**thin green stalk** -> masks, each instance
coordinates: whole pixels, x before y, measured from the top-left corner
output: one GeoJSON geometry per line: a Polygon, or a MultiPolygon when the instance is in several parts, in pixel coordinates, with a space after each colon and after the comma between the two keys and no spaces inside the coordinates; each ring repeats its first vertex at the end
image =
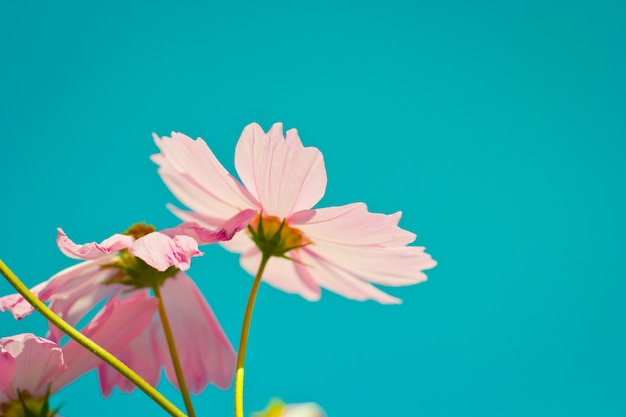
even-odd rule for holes
{"type": "Polygon", "coordinates": [[[237,363],[234,392],[235,394],[235,417],[244,417],[243,408],[243,394],[244,366],[249,330],[256,297],[261,281],[264,270],[268,261],[271,256],[264,253],[257,273],[254,280],[246,308],[242,329],[237,359],[237,363]]]}
{"type": "Polygon", "coordinates": [[[0,272],[19,293],[39,312],[48,320],[74,340],[104,361],[115,369],[134,384],[151,398],[173,417],[186,417],[184,413],[180,410],[149,384],[140,376],[114,356],[75,329],[51,310],[32,293],[6,265],[1,259],[0,261],[0,272]]]}
{"type": "Polygon", "coordinates": [[[153,288],[154,293],[159,302],[158,307],[160,316],[171,357],[180,390],[183,397],[187,412],[190,417],[195,417],[195,411],[194,411],[190,395],[184,376],[178,353],[175,344],[174,338],[161,295],[159,286],[155,285],[153,288]]]}

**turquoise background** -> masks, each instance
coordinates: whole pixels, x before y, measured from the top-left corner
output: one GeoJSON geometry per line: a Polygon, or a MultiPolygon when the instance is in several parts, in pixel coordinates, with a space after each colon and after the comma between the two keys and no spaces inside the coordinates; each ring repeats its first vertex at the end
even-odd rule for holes
{"type": "MultiPolygon", "coordinates": [[[[0,5],[1,258],[30,286],[75,263],[55,249],[56,226],[61,226],[76,242],[98,241],[142,219],[164,229],[177,223],[164,204],[177,202],[162,183],[148,157],[157,151],[150,135],[178,131],[205,138],[224,165],[232,170],[235,144],[244,125],[256,121],[267,130],[275,120],[298,129],[304,143],[323,151],[330,182],[320,207],[364,200],[374,212],[404,211],[401,226],[418,234],[418,240],[439,263],[425,284],[388,290],[405,301],[400,307],[350,301],[327,291],[317,304],[263,285],[256,307],[246,370],[246,411],[260,410],[275,395],[289,402],[316,401],[332,416],[484,416],[626,416],[625,256],[626,92],[626,3],[617,1],[430,2],[304,2],[158,3],[150,1],[63,4],[8,1],[0,5]]],[[[212,245],[190,271],[212,305],[231,340],[236,344],[251,278],[238,267],[238,257],[212,245]]],[[[93,372],[53,397],[64,416],[165,415],[140,392],[101,400],[93,372]]],[[[200,416],[232,416],[232,393],[210,388],[194,400],[200,416]]],[[[44,320],[34,316],[17,323],[8,313],[0,315],[0,333],[44,332],[44,320]]],[[[178,393],[164,380],[159,387],[182,407],[178,393]]],[[[7,283],[0,282],[0,295],[12,292],[7,283]]]]}

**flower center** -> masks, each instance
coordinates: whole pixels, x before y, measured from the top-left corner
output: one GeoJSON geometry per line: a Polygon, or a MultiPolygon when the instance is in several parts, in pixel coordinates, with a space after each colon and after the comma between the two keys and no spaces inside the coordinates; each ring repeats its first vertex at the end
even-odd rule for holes
{"type": "Polygon", "coordinates": [[[302,231],[296,228],[289,226],[286,219],[281,220],[275,216],[263,216],[261,212],[251,222],[248,227],[248,231],[251,237],[263,254],[270,256],[276,256],[286,258],[285,254],[290,251],[310,244],[311,242],[307,240],[302,231]]]}
{"type": "Polygon", "coordinates": [[[132,236],[135,240],[147,235],[155,231],[157,229],[153,225],[149,225],[144,222],[140,223],[137,223],[128,228],[123,234],[127,235],[132,236]]]}
{"type": "Polygon", "coordinates": [[[7,403],[0,404],[0,412],[3,417],[26,417],[30,416],[41,417],[49,417],[53,416],[55,412],[49,409],[47,398],[33,398],[27,391],[19,392],[19,399],[13,400],[7,403]]]}
{"type": "MultiPolygon", "coordinates": [[[[118,270],[115,274],[104,282],[106,284],[121,284],[129,286],[135,289],[146,288],[153,288],[156,286],[161,286],[165,280],[174,276],[180,271],[174,265],[162,272],[152,267],[141,259],[131,255],[127,249],[123,249],[119,253],[117,257],[113,263],[102,265],[101,268],[118,270]]],[[[143,223],[137,223],[129,228],[124,234],[131,236],[138,239],[156,230],[154,226],[143,223]]]]}

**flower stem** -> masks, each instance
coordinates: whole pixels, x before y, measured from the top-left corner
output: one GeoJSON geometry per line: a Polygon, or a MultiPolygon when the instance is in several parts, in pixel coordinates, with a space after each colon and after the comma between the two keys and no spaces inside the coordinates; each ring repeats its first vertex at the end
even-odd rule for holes
{"type": "Polygon", "coordinates": [[[173,417],[185,417],[185,414],[181,411],[148,383],[140,376],[118,359],[107,351],[75,329],[51,310],[32,293],[6,265],[1,259],[0,261],[0,272],[9,282],[24,298],[28,302],[49,321],[81,345],[97,356],[119,372],[134,384],[151,398],[173,417]]]}
{"type": "Polygon", "coordinates": [[[166,312],[160,290],[159,285],[155,285],[153,289],[155,296],[159,300],[158,307],[159,313],[170,353],[175,372],[180,390],[183,397],[187,412],[190,417],[195,417],[195,411],[194,411],[190,395],[184,376],[179,356],[176,348],[174,339],[170,324],[166,312]]]}
{"type": "Polygon", "coordinates": [[[263,253],[260,265],[252,286],[245,312],[240,341],[237,359],[237,363],[234,393],[235,391],[235,417],[244,417],[243,408],[243,392],[244,366],[248,337],[252,314],[258,290],[265,267],[271,255],[263,253]]]}

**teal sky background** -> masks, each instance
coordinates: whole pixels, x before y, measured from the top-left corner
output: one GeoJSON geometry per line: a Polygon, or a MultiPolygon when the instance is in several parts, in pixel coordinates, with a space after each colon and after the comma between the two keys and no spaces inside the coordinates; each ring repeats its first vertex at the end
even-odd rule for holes
{"type": "MultiPolygon", "coordinates": [[[[7,1],[0,5],[0,110],[1,154],[0,257],[30,286],[75,263],[55,248],[56,227],[61,226],[75,242],[99,241],[144,219],[162,229],[178,223],[164,204],[177,202],[159,178],[148,156],[157,151],[150,134],[167,135],[173,130],[204,138],[227,169],[233,171],[234,146],[244,125],[257,121],[266,131],[276,120],[298,130],[305,145],[318,147],[324,154],[329,181],[320,207],[363,201],[375,212],[404,212],[400,225],[418,234],[418,241],[439,263],[425,284],[387,289],[405,302],[400,307],[358,302],[326,292],[316,304],[263,285],[257,303],[248,350],[245,397],[247,413],[262,409],[273,396],[288,402],[316,401],[331,416],[460,417],[626,416],[625,256],[626,94],[626,3],[617,1],[339,2],[121,2],[60,4],[7,1]]],[[[205,295],[236,346],[251,279],[239,266],[237,256],[211,245],[189,271],[205,295]]],[[[101,399],[94,372],[52,397],[64,416],[165,415],[140,392],[101,399]]],[[[211,388],[193,400],[200,416],[232,416],[232,392],[211,388]]],[[[17,323],[7,312],[0,315],[0,335],[46,331],[43,319],[34,316],[17,323]]],[[[178,393],[164,379],[158,388],[182,406],[178,393]]],[[[0,295],[13,292],[8,284],[0,281],[0,295]]]]}

